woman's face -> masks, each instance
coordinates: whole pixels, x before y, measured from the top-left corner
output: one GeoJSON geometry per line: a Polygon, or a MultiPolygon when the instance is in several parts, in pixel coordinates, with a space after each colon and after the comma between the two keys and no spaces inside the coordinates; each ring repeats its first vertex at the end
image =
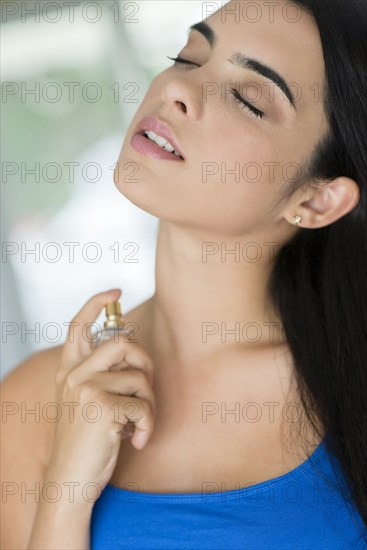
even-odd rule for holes
{"type": "MultiPolygon", "coordinates": [[[[178,55],[193,64],[173,65],[154,78],[130,125],[122,146],[114,176],[117,188],[132,202],[155,216],[188,227],[224,236],[244,236],[252,234],[274,234],[290,227],[286,203],[274,212],[272,207],[284,185],[301,172],[303,165],[327,129],[322,100],[325,69],[321,43],[317,27],[310,15],[291,3],[282,2],[274,4],[258,1],[246,10],[248,2],[233,0],[205,20],[216,39],[212,46],[201,32],[193,29],[178,55]],[[146,156],[132,146],[130,142],[141,119],[151,114],[169,128],[184,157],[178,161],[146,156]],[[295,109],[285,94],[269,77],[228,61],[237,52],[273,69],[284,79],[295,99],[295,109]],[[232,95],[233,90],[264,115],[261,119],[232,95]]],[[[166,52],[173,58],[177,52],[166,52]]]]}

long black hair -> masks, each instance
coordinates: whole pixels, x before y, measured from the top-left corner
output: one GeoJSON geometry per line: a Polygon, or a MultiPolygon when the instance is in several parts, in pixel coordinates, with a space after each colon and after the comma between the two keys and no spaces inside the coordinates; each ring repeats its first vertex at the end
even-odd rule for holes
{"type": "Polygon", "coordinates": [[[313,16],[320,34],[325,66],[324,108],[328,123],[328,131],[315,149],[301,177],[287,185],[281,200],[290,197],[294,191],[309,181],[317,185],[344,176],[352,178],[359,185],[360,199],[356,207],[337,221],[321,228],[312,229],[299,227],[296,234],[282,246],[274,261],[274,266],[269,281],[269,294],[281,319],[285,336],[292,354],[301,402],[312,427],[321,438],[327,433],[326,448],[330,457],[337,457],[348,485],[349,499],[356,508],[367,528],[367,0],[294,0],[294,4],[313,16]]]}

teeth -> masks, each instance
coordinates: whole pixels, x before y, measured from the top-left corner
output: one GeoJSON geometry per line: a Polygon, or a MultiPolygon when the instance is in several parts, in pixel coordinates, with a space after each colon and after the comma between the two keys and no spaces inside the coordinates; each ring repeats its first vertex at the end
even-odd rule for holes
{"type": "Polygon", "coordinates": [[[174,148],[168,143],[167,143],[163,145],[163,148],[170,152],[173,152],[174,150],[174,148]]]}
{"type": "Polygon", "coordinates": [[[181,156],[167,140],[151,131],[146,131],[144,132],[148,137],[148,138],[155,142],[156,143],[167,151],[171,153],[173,152],[176,156],[181,157],[181,156]]]}

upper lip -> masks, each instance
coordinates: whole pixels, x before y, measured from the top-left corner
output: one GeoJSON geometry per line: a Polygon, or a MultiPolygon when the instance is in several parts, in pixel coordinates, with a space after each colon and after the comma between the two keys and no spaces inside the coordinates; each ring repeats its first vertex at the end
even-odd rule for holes
{"type": "Polygon", "coordinates": [[[169,127],[157,118],[153,116],[146,116],[139,122],[136,128],[136,132],[140,133],[144,133],[144,131],[151,131],[167,140],[182,157],[185,158],[179,145],[178,144],[169,127]]]}

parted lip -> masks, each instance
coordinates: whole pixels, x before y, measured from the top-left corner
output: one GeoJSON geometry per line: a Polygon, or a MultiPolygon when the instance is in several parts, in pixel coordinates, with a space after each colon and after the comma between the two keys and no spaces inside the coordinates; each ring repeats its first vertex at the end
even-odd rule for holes
{"type": "Polygon", "coordinates": [[[158,135],[162,137],[168,141],[180,155],[183,159],[185,158],[183,153],[174,136],[170,128],[156,117],[152,116],[146,116],[139,122],[136,128],[136,133],[144,134],[144,131],[152,131],[158,135]]]}

